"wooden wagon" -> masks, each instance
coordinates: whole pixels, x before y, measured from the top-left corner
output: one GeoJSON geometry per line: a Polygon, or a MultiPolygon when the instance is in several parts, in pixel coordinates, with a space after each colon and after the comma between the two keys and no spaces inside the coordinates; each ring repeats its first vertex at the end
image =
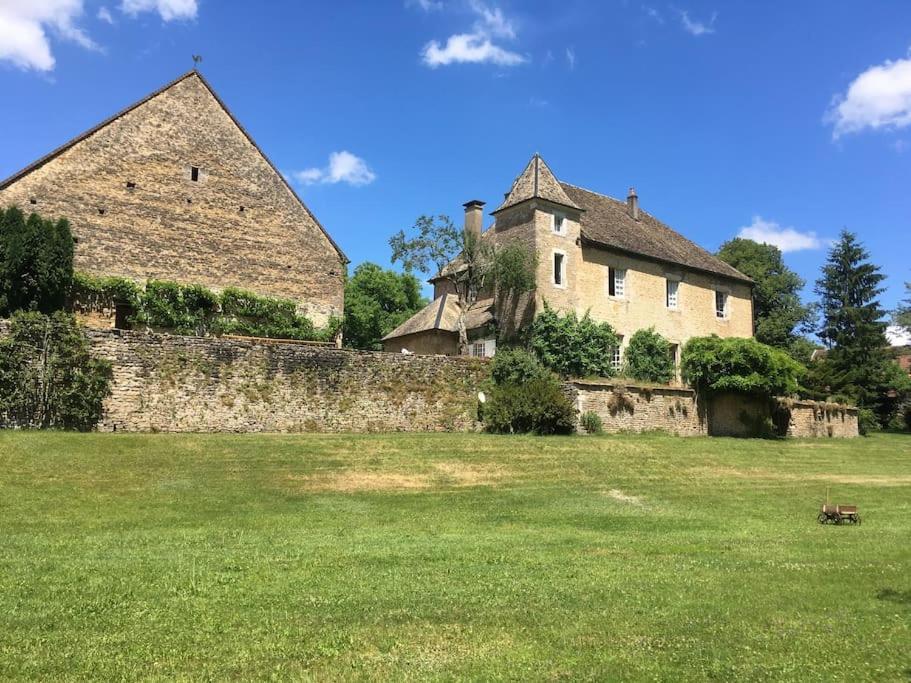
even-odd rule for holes
{"type": "Polygon", "coordinates": [[[818,516],[818,522],[824,524],[828,523],[839,524],[847,523],[858,524],[862,522],[856,505],[831,505],[827,503],[822,505],[820,514],[818,516]]]}

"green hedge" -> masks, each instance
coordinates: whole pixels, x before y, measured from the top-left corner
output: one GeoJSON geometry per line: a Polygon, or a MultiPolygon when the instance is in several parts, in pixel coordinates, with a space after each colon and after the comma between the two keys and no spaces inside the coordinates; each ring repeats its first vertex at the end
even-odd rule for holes
{"type": "Polygon", "coordinates": [[[613,349],[620,344],[620,339],[609,324],[595,322],[587,312],[581,319],[572,311],[562,316],[545,305],[544,310],[534,319],[530,332],[530,348],[545,366],[564,377],[612,377],[615,373],[612,363],[613,349]]]}
{"type": "Polygon", "coordinates": [[[652,328],[639,330],[632,335],[627,346],[625,362],[625,374],[632,379],[639,381],[665,384],[672,380],[675,372],[674,361],[671,355],[671,344],[652,328]]]}
{"type": "Polygon", "coordinates": [[[84,310],[99,310],[113,307],[116,303],[128,305],[134,311],[129,322],[145,327],[166,329],[178,334],[198,335],[215,334],[233,334],[247,336],[316,341],[332,341],[340,328],[342,322],[334,317],[325,328],[317,329],[307,317],[298,313],[294,301],[260,296],[238,288],[227,288],[219,294],[200,285],[185,285],[170,281],[150,280],[144,288],[129,279],[115,277],[96,277],[79,273],[75,277],[71,299],[74,308],[84,310]]]}

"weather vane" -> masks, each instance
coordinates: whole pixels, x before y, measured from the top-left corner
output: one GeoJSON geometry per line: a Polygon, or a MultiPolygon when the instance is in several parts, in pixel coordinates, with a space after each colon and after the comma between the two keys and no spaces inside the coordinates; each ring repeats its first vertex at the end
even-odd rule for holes
{"type": "Polygon", "coordinates": [[[192,59],[194,63],[194,70],[196,70],[197,69],[199,64],[203,61],[203,57],[200,55],[192,55],[192,59]]]}

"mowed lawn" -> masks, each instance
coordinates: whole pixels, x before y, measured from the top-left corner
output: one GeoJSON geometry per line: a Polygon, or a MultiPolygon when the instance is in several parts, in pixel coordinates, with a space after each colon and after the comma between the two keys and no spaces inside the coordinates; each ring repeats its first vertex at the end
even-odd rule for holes
{"type": "Polygon", "coordinates": [[[911,436],[881,435],[859,440],[767,441],[642,436],[543,438],[476,435],[88,435],[0,432],[0,679],[411,679],[906,680],[911,676],[911,436]],[[829,486],[832,500],[860,505],[861,527],[820,526],[815,516],[829,486]]]}

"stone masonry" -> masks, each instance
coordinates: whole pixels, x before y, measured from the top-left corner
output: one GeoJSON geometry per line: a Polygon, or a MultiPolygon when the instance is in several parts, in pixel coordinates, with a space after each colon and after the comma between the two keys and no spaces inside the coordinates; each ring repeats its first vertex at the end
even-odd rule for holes
{"type": "Polygon", "coordinates": [[[75,269],[93,274],[122,276],[139,281],[162,279],[207,286],[217,291],[233,285],[262,295],[291,299],[320,327],[330,315],[342,315],[346,258],[314,217],[197,72],[191,72],[170,85],[0,184],[0,206],[14,205],[52,219],[68,217],[76,240],[75,269]]]}

